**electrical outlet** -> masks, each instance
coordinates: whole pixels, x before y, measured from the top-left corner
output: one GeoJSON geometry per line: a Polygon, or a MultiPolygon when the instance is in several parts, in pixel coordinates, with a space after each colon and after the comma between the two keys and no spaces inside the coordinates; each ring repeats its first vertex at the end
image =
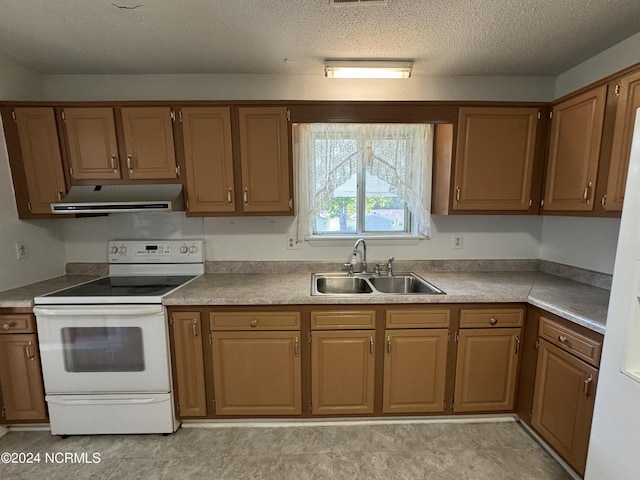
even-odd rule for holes
{"type": "Polygon", "coordinates": [[[458,233],[454,233],[452,237],[452,248],[455,249],[462,249],[463,247],[463,234],[458,233]]]}
{"type": "Polygon", "coordinates": [[[17,259],[19,260],[24,259],[29,257],[29,251],[28,246],[26,242],[16,242],[15,247],[16,245],[16,249],[17,259]]]}
{"type": "Polygon", "coordinates": [[[296,242],[296,237],[294,236],[287,236],[286,239],[286,246],[287,250],[300,250],[301,248],[301,244],[296,242]]]}

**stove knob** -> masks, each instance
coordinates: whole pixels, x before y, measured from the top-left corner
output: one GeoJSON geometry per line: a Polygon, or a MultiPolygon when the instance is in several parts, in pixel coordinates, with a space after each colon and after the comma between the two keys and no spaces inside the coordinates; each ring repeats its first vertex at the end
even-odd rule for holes
{"type": "Polygon", "coordinates": [[[185,245],[184,245],[180,247],[180,253],[186,254],[189,250],[187,246],[185,245]]]}
{"type": "Polygon", "coordinates": [[[190,247],[189,248],[189,253],[194,254],[198,251],[198,250],[197,246],[193,245],[190,247]]]}
{"type": "Polygon", "coordinates": [[[125,246],[121,246],[119,249],[120,254],[126,254],[127,250],[127,247],[125,246]]]}
{"type": "Polygon", "coordinates": [[[109,253],[114,254],[118,253],[118,247],[115,246],[111,246],[109,252],[109,253]]]}

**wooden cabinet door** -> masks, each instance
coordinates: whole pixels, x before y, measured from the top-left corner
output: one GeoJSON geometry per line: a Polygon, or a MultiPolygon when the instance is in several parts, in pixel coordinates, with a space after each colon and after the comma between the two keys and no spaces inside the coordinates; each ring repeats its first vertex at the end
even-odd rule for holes
{"type": "Polygon", "coordinates": [[[187,211],[193,213],[204,213],[235,212],[236,206],[235,201],[231,130],[230,107],[190,107],[182,109],[182,124],[184,140],[185,163],[187,190],[187,211]]]}
{"type": "Polygon", "coordinates": [[[542,436],[580,475],[584,475],[598,375],[598,370],[541,338],[539,348],[535,388],[532,425],[542,436]]]}
{"type": "Polygon", "coordinates": [[[95,179],[118,179],[122,178],[119,160],[113,109],[109,107],[81,108],[64,108],[64,119],[70,166],[70,172],[72,179],[80,180],[95,179]]]}
{"type": "Polygon", "coordinates": [[[606,197],[602,202],[606,211],[622,211],[628,168],[637,109],[640,108],[640,72],[636,72],[622,78],[620,85],[620,95],[618,102],[614,127],[613,142],[606,193],[606,197]]]}
{"type": "Polygon", "coordinates": [[[238,111],[239,115],[240,152],[242,175],[243,212],[280,212],[293,214],[292,203],[291,180],[292,171],[290,158],[289,137],[289,126],[286,107],[240,107],[238,111]]]}
{"type": "Polygon", "coordinates": [[[6,421],[17,420],[42,420],[46,419],[44,392],[36,334],[7,334],[0,336],[0,387],[4,404],[5,416],[6,421]]]}
{"type": "Polygon", "coordinates": [[[302,414],[301,385],[300,334],[296,331],[229,332],[216,331],[212,333],[213,343],[213,367],[216,408],[215,415],[298,415],[302,414]]]}
{"type": "Polygon", "coordinates": [[[533,168],[535,156],[536,135],[539,109],[535,108],[473,107],[460,109],[454,177],[456,186],[454,190],[453,210],[502,210],[525,211],[530,208],[533,168]]]}
{"type": "Polygon", "coordinates": [[[178,176],[173,138],[172,111],[170,107],[129,107],[121,109],[124,135],[125,151],[129,179],[174,179],[178,176]]]}
{"type": "Polygon", "coordinates": [[[311,361],[312,391],[312,413],[318,415],[374,413],[375,355],[375,330],[363,330],[361,331],[312,331],[312,357],[311,361]]]}
{"type": "Polygon", "coordinates": [[[501,329],[463,329],[459,331],[454,401],[454,412],[475,412],[508,411],[513,410],[514,402],[521,328],[503,328],[501,329]]]}
{"type": "Polygon", "coordinates": [[[419,330],[385,330],[386,345],[384,363],[383,402],[383,413],[405,413],[444,412],[444,405],[448,336],[448,330],[442,329],[423,329],[419,330]]]}
{"type": "Polygon", "coordinates": [[[566,211],[592,211],[597,178],[607,90],[607,86],[603,85],[553,106],[544,202],[543,210],[566,211]]]}
{"type": "Polygon", "coordinates": [[[51,203],[59,201],[66,192],[61,154],[56,125],[54,108],[15,108],[14,110],[29,199],[29,210],[35,214],[51,214],[51,203]]]}
{"type": "Polygon", "coordinates": [[[172,337],[175,357],[174,366],[177,383],[177,399],[180,417],[199,416],[205,416],[207,412],[206,405],[205,382],[202,336],[202,325],[200,312],[173,312],[171,316],[172,337]]]}

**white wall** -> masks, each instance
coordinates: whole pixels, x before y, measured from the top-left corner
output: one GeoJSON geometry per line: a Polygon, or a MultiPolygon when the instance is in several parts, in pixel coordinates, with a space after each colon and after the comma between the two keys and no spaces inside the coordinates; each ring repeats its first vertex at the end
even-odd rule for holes
{"type": "Polygon", "coordinates": [[[640,62],[640,33],[638,33],[565,72],[558,76],[556,80],[555,91],[555,99],[576,90],[626,68],[636,63],[640,62]]]}
{"type": "Polygon", "coordinates": [[[540,258],[546,260],[565,264],[609,274],[613,273],[616,249],[620,224],[620,219],[612,218],[550,217],[552,216],[544,216],[542,226],[542,238],[540,248],[540,258]]]}
{"type": "Polygon", "coordinates": [[[554,90],[554,77],[433,77],[415,76],[406,80],[365,80],[327,79],[320,75],[255,75],[176,74],[168,75],[44,75],[45,98],[52,101],[67,100],[270,100],[461,100],[548,101],[552,99],[554,90]]]}
{"type": "MultiPolygon", "coordinates": [[[[64,270],[64,249],[61,224],[52,220],[18,221],[14,194],[3,129],[0,129],[0,291],[59,275],[64,270]],[[27,243],[30,254],[29,258],[17,261],[15,242],[19,241],[27,243]]],[[[42,98],[42,80],[38,73],[5,58],[0,58],[0,100],[21,100],[42,98]]]]}

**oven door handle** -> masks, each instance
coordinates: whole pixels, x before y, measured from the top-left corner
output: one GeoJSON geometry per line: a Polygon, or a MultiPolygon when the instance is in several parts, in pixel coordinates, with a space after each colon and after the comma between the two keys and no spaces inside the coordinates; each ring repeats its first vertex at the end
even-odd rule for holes
{"type": "Polygon", "coordinates": [[[161,305],[128,305],[122,306],[104,305],[98,306],[76,306],[34,307],[33,312],[36,316],[40,315],[55,316],[97,316],[116,315],[120,316],[135,315],[155,315],[164,314],[164,307],[161,305]]]}
{"type": "Polygon", "coordinates": [[[47,396],[45,400],[49,403],[60,405],[94,405],[98,404],[103,405],[120,405],[145,404],[158,403],[164,401],[163,399],[151,398],[152,397],[140,398],[129,398],[125,397],[105,398],[91,398],[87,399],[79,398],[80,399],[72,398],[57,399],[47,396]]]}

